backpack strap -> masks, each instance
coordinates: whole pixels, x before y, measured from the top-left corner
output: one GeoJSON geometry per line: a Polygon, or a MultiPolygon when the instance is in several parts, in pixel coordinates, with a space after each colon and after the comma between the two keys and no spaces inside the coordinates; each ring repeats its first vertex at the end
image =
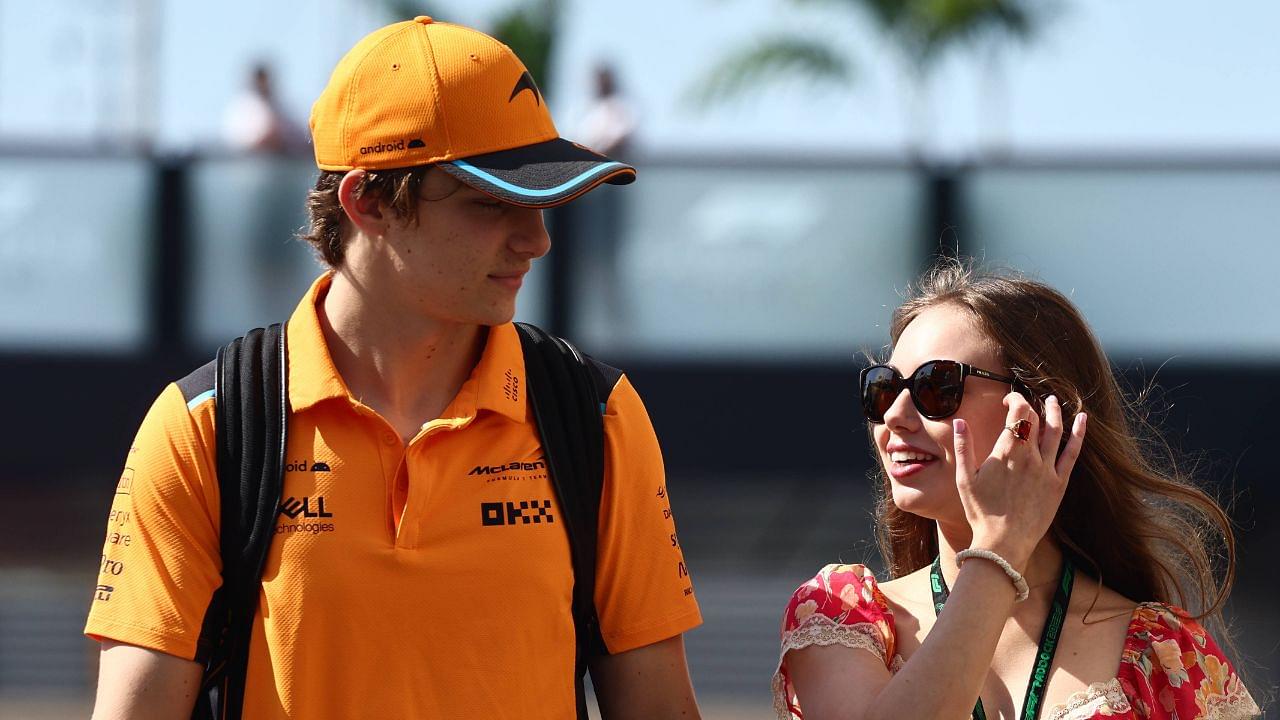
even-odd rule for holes
{"type": "Polygon", "coordinates": [[[220,545],[223,581],[206,612],[196,658],[205,664],[202,690],[192,717],[198,719],[237,720],[241,717],[251,635],[261,579],[282,492],[288,414],[287,369],[284,329],[278,324],[265,329],[255,329],[218,350],[216,358],[215,403],[216,466],[220,495],[220,545]]]}
{"type": "Polygon", "coordinates": [[[603,405],[621,372],[596,362],[578,351],[573,345],[530,324],[516,323],[523,351],[530,400],[549,471],[563,515],[570,544],[574,576],[572,607],[576,638],[575,679],[578,718],[585,720],[587,716],[584,682],[590,657],[607,653],[600,631],[594,600],[598,522],[604,475],[603,405]]]}

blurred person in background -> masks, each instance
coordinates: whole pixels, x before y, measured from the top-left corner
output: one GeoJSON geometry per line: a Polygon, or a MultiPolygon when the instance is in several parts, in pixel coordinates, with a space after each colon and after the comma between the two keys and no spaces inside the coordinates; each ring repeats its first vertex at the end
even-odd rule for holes
{"type": "Polygon", "coordinates": [[[1229,520],[1217,503],[1174,469],[1163,470],[1138,432],[1150,430],[1129,407],[1091,330],[1067,298],[1046,285],[1014,276],[980,273],[957,261],[946,261],[924,276],[912,296],[892,314],[890,359],[861,373],[861,399],[880,464],[882,488],[877,513],[879,544],[892,579],[880,584],[863,565],[828,565],[795,592],[784,614],[780,663],[774,678],[775,709],[780,718],[833,719],[984,717],[1220,719],[1257,717],[1260,711],[1225,654],[1199,621],[1219,622],[1234,571],[1234,541],[1229,520]],[[1228,564],[1222,582],[1213,573],[1209,539],[1222,540],[1228,564]],[[1198,605],[1194,615],[1170,603],[1198,605]]]}
{"type": "Polygon", "coordinates": [[[303,157],[309,146],[306,130],[288,115],[277,99],[274,76],[269,66],[261,61],[252,65],[247,84],[225,109],[223,133],[226,146],[236,156],[239,169],[237,186],[227,189],[246,198],[245,229],[252,253],[249,264],[252,274],[242,285],[259,307],[289,307],[294,291],[278,280],[288,275],[295,261],[287,235],[281,231],[297,227],[296,198],[294,194],[295,168],[279,159],[285,156],[303,157]]]}
{"type": "Polygon", "coordinates": [[[597,152],[622,159],[630,159],[632,142],[636,124],[633,112],[619,90],[616,72],[610,64],[602,62],[596,66],[594,73],[594,94],[592,102],[583,119],[580,134],[583,143],[597,152]]]}
{"type": "MultiPolygon", "coordinates": [[[[615,191],[594,194],[570,210],[578,219],[579,236],[584,247],[574,258],[582,268],[575,275],[594,283],[589,289],[588,296],[601,298],[607,315],[608,327],[616,327],[627,319],[627,310],[619,265],[626,224],[626,198],[615,191]]],[[[600,62],[595,66],[593,99],[582,120],[578,134],[583,144],[599,153],[627,161],[631,160],[636,121],[634,112],[620,91],[616,72],[610,63],[600,62]]]]}
{"type": "MultiPolygon", "coordinates": [[[[283,498],[259,586],[241,696],[220,701],[247,718],[568,718],[586,711],[576,690],[571,548],[551,483],[529,400],[519,337],[511,321],[524,275],[551,248],[541,213],[605,183],[629,184],[635,169],[559,138],[534,79],[506,46],[474,30],[421,17],[372,32],[341,60],[312,111],[311,126],[320,175],[308,199],[311,242],[330,270],[317,279],[286,326],[289,416],[283,498]],[[518,512],[530,503],[547,511],[542,523],[518,512]],[[486,515],[485,507],[502,505],[508,517],[486,515]]],[[[143,423],[128,459],[126,491],[115,496],[96,594],[85,632],[103,643],[95,718],[187,718],[202,691],[203,624],[221,580],[215,426],[216,394],[212,363],[164,389],[143,423]]],[[[681,634],[702,621],[675,536],[660,452],[648,415],[626,376],[613,369],[611,389],[602,404],[605,456],[595,586],[599,654],[587,659],[604,718],[697,718],[681,634]]]]}
{"type": "Polygon", "coordinates": [[[248,83],[231,101],[225,111],[223,123],[224,140],[233,151],[241,153],[266,154],[280,154],[300,152],[306,150],[307,138],[304,130],[290,119],[277,100],[271,71],[267,64],[259,62],[252,67],[248,83]]]}

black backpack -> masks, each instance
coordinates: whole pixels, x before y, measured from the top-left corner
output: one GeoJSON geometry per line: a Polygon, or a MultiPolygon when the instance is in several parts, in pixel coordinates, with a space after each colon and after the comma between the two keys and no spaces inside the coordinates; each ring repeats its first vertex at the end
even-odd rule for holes
{"type": "MultiPolygon", "coordinates": [[[[221,587],[215,592],[203,623],[196,659],[205,669],[192,720],[239,720],[242,714],[250,639],[262,572],[281,503],[288,420],[287,353],[281,324],[254,330],[220,349],[213,364],[216,405],[217,471],[221,497],[220,547],[223,566],[221,587]]],[[[575,666],[577,717],[587,719],[584,681],[589,657],[606,654],[594,605],[596,545],[604,463],[603,409],[605,401],[621,373],[582,354],[570,343],[529,324],[517,323],[526,369],[528,392],[549,472],[562,510],[570,543],[574,577],[572,608],[577,642],[575,666]]]]}

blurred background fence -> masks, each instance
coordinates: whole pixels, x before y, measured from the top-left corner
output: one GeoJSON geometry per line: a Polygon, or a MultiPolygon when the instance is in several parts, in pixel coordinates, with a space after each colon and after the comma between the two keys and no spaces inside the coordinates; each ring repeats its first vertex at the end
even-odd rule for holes
{"type": "MultiPolygon", "coordinates": [[[[1173,442],[1199,462],[1199,475],[1232,504],[1240,535],[1240,575],[1229,613],[1258,686],[1280,683],[1273,558],[1280,541],[1272,516],[1280,502],[1270,444],[1280,431],[1273,404],[1280,400],[1280,236],[1280,157],[1035,158],[935,166],[889,158],[650,154],[636,158],[640,182],[550,218],[555,246],[521,294],[519,317],[552,326],[607,362],[626,368],[646,401],[664,448],[680,532],[707,622],[687,638],[694,683],[713,717],[767,717],[780,611],[791,590],[828,561],[879,561],[870,542],[870,453],[855,397],[860,355],[886,343],[888,317],[902,289],[936,252],[960,251],[1037,274],[1074,297],[1133,390],[1158,382],[1153,406],[1173,442]],[[623,213],[616,237],[597,233],[600,212],[623,213]]],[[[0,489],[0,694],[6,717],[87,707],[96,647],[78,636],[91,594],[110,493],[137,423],[164,383],[205,362],[219,344],[248,328],[285,319],[319,268],[306,246],[289,238],[304,222],[301,199],[316,173],[309,159],[265,156],[42,153],[10,147],[0,159],[0,373],[5,407],[0,489]]]]}

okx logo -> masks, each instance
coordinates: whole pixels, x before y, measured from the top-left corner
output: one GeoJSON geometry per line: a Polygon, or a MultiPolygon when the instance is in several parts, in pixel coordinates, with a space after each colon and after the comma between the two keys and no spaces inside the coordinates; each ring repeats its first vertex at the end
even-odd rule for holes
{"type": "Polygon", "coordinates": [[[300,515],[305,518],[326,518],[333,517],[332,513],[326,511],[324,496],[305,497],[300,500],[291,496],[279,505],[279,512],[294,520],[300,515]]]}
{"type": "Polygon", "coordinates": [[[554,517],[551,512],[551,499],[534,500],[481,503],[482,526],[503,526],[503,525],[554,523],[554,517]]]}

